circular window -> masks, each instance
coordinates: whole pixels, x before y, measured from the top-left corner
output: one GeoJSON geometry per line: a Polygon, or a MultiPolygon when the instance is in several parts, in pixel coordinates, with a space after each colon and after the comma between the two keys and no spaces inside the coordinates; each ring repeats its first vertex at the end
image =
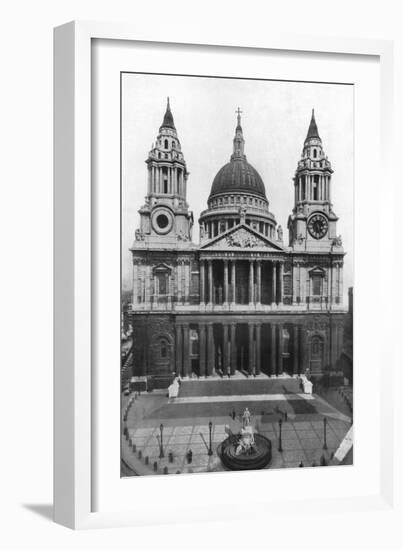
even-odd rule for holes
{"type": "Polygon", "coordinates": [[[161,235],[164,235],[170,232],[173,226],[173,218],[172,214],[168,209],[163,207],[160,207],[153,211],[151,218],[152,226],[155,232],[161,235]]]}
{"type": "Polygon", "coordinates": [[[167,227],[169,222],[168,217],[164,214],[159,214],[156,219],[158,227],[162,229],[166,228],[167,227]]]}

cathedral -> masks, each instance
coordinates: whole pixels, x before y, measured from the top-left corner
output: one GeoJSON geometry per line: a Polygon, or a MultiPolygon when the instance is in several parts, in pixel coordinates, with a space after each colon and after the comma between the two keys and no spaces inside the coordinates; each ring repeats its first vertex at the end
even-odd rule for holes
{"type": "Polygon", "coordinates": [[[262,178],[246,157],[240,110],[238,109],[232,152],[229,161],[219,169],[212,183],[206,209],[201,212],[198,222],[200,235],[199,244],[194,243],[194,218],[187,201],[188,171],[168,99],[165,115],[146,161],[148,179],[145,203],[139,210],[140,222],[131,251],[133,266],[133,295],[129,314],[133,329],[132,376],[148,377],[154,387],[167,387],[174,373],[182,377],[273,377],[306,373],[316,380],[328,369],[334,368],[342,350],[345,312],[343,305],[343,246],[336,229],[338,219],[333,209],[331,190],[333,169],[324,151],[313,111],[306,137],[289,192],[294,195],[294,205],[287,224],[288,242],[281,226],[277,224],[262,178]]]}

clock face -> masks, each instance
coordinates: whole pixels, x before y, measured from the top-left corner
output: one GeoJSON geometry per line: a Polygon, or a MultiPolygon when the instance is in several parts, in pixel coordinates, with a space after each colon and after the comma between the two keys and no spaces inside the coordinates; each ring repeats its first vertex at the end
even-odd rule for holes
{"type": "Polygon", "coordinates": [[[325,216],[319,214],[315,214],[308,220],[308,230],[312,237],[316,239],[320,239],[324,237],[328,230],[328,222],[325,216]]]}

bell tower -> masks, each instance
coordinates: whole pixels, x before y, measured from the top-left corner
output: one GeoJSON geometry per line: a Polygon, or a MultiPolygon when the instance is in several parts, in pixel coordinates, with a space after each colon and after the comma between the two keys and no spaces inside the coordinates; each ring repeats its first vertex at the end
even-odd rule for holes
{"type": "Polygon", "coordinates": [[[168,97],[166,109],[156,140],[152,145],[146,161],[148,176],[147,194],[144,205],[139,209],[140,219],[140,227],[136,232],[136,246],[143,242],[147,248],[176,247],[183,248],[191,244],[192,236],[193,215],[186,200],[188,172],[175,126],[168,97]]]}
{"type": "Polygon", "coordinates": [[[301,159],[298,163],[294,178],[294,208],[288,221],[289,237],[289,245],[296,250],[321,251],[326,252],[330,251],[336,240],[336,225],[338,218],[332,209],[331,196],[331,180],[333,171],[330,163],[323,149],[322,141],[319,134],[315,118],[314,109],[302,151],[301,159]]]}

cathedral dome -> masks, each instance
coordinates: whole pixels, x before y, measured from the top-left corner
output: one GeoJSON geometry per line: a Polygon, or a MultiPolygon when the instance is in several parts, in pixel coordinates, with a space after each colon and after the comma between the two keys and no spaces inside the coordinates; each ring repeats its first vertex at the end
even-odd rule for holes
{"type": "Polygon", "coordinates": [[[232,158],[230,162],[225,165],[219,170],[214,179],[211,190],[209,199],[216,195],[238,193],[248,193],[259,196],[266,199],[265,187],[261,177],[255,168],[247,162],[245,156],[232,158]]]}

